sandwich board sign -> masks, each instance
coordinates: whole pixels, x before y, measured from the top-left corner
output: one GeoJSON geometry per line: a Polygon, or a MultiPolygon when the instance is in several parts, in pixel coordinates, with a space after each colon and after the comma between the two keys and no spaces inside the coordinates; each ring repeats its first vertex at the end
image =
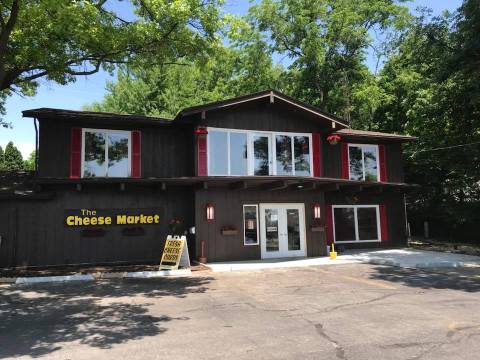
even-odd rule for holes
{"type": "Polygon", "coordinates": [[[179,266],[187,268],[190,268],[190,263],[188,250],[186,236],[173,236],[169,235],[166,240],[164,250],[161,259],[159,268],[160,270],[167,269],[171,270],[180,268],[179,266]]]}

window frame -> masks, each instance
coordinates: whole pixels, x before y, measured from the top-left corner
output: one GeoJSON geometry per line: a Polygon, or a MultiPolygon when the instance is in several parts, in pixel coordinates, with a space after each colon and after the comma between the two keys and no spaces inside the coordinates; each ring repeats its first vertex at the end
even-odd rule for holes
{"type": "Polygon", "coordinates": [[[82,128],[82,136],[81,159],[81,178],[90,178],[84,176],[85,164],[85,132],[98,133],[104,133],[106,136],[105,157],[106,161],[105,165],[106,169],[106,176],[99,176],[96,178],[126,178],[124,177],[118,177],[108,176],[108,133],[121,134],[125,134],[128,138],[128,147],[127,170],[127,178],[131,177],[132,146],[131,139],[131,131],[127,130],[104,129],[92,128],[82,128]]]}
{"type": "Polygon", "coordinates": [[[211,149],[210,142],[210,138],[207,134],[207,164],[208,176],[230,176],[234,177],[249,176],[260,176],[258,175],[254,175],[254,168],[253,145],[254,136],[267,136],[269,143],[269,157],[270,159],[269,176],[277,176],[276,151],[276,136],[290,136],[291,140],[292,162],[292,175],[278,175],[281,176],[295,176],[295,164],[294,141],[294,137],[308,137],[309,141],[309,169],[310,175],[301,177],[313,177],[313,148],[312,133],[283,132],[236,129],[225,128],[207,127],[208,134],[212,131],[223,132],[227,132],[227,156],[228,162],[227,166],[228,172],[225,174],[210,174],[211,149]],[[230,153],[231,151],[230,141],[230,133],[241,133],[247,135],[247,175],[231,175],[230,153]]]}
{"type": "Polygon", "coordinates": [[[377,178],[376,182],[380,182],[380,169],[379,152],[379,148],[378,144],[364,144],[352,143],[348,143],[348,149],[347,153],[348,161],[348,179],[351,180],[350,155],[350,147],[356,147],[361,149],[362,155],[362,168],[363,176],[361,180],[352,180],[355,181],[366,181],[365,178],[365,166],[364,147],[368,147],[368,146],[377,148],[376,149],[376,153],[377,157],[376,159],[377,167],[377,178]]]}
{"type": "Polygon", "coordinates": [[[258,246],[260,243],[259,239],[260,235],[259,216],[259,211],[258,204],[243,204],[242,208],[243,222],[243,240],[244,246],[258,246]],[[256,220],[257,238],[256,243],[247,244],[245,240],[245,232],[246,228],[245,227],[245,207],[247,206],[251,206],[255,207],[256,216],[256,220]]]}
{"type": "Polygon", "coordinates": [[[344,244],[353,243],[366,243],[381,242],[381,230],[380,207],[377,203],[372,205],[332,205],[332,215],[333,233],[333,237],[334,243],[344,244]],[[355,240],[339,241],[336,240],[335,211],[336,208],[343,208],[354,209],[354,216],[355,236],[355,240]],[[377,233],[378,239],[362,240],[359,239],[358,218],[358,208],[376,208],[377,233]]]}

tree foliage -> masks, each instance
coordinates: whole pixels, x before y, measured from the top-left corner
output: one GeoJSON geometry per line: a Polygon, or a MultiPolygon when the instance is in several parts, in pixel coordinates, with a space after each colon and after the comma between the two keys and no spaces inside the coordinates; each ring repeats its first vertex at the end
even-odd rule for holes
{"type": "Polygon", "coordinates": [[[23,170],[23,160],[21,152],[14,146],[13,142],[9,142],[5,148],[3,165],[3,169],[9,171],[16,171],[23,170]]]}
{"type": "Polygon", "coordinates": [[[469,226],[480,221],[480,132],[480,45],[478,38],[480,27],[480,8],[476,0],[466,0],[456,14],[448,14],[432,19],[424,12],[412,25],[409,30],[400,40],[397,53],[390,57],[380,75],[379,84],[386,95],[385,100],[376,112],[373,121],[378,128],[388,131],[406,132],[418,136],[419,140],[408,147],[407,169],[408,181],[422,185],[421,191],[412,198],[417,220],[431,220],[438,232],[455,237],[473,237],[474,231],[469,226]]]}
{"type": "Polygon", "coordinates": [[[32,151],[28,157],[28,158],[23,161],[23,170],[29,171],[33,171],[37,169],[35,167],[36,159],[36,150],[32,151]]]}
{"type": "Polygon", "coordinates": [[[193,55],[197,57],[205,55],[214,39],[219,22],[218,7],[222,0],[130,0],[135,15],[128,19],[121,18],[119,14],[109,8],[106,0],[0,0],[0,116],[5,97],[13,91],[25,95],[33,95],[38,85],[38,80],[44,78],[63,84],[74,81],[76,76],[96,73],[102,68],[111,72],[117,64],[139,61],[151,63],[173,62],[193,55]]]}
{"type": "Polygon", "coordinates": [[[283,70],[280,66],[275,66],[267,50],[267,45],[249,25],[238,19],[230,18],[230,26],[227,31],[230,41],[230,46],[218,45],[206,61],[186,61],[180,64],[159,65],[150,67],[136,66],[125,66],[120,69],[116,82],[110,82],[106,85],[109,92],[101,102],[85,106],[86,109],[101,111],[152,115],[173,118],[182,108],[271,88],[283,89],[282,80],[283,70]]]}
{"type": "MultiPolygon", "coordinates": [[[[364,94],[374,80],[365,63],[366,51],[373,43],[372,32],[382,33],[385,37],[393,28],[398,30],[405,27],[410,17],[406,7],[393,0],[309,0],[302,1],[292,0],[264,0],[251,8],[249,19],[261,32],[268,34],[271,40],[271,51],[290,58],[291,91],[292,95],[342,117],[348,122],[362,115],[363,107],[355,108],[355,99],[358,93],[359,100],[365,100],[364,94]]],[[[377,103],[372,103],[370,107],[376,107],[377,103]]]]}

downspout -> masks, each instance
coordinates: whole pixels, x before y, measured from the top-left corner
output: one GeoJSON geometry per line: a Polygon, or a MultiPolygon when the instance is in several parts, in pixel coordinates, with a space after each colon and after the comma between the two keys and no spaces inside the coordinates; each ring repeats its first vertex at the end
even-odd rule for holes
{"type": "Polygon", "coordinates": [[[39,141],[38,136],[38,130],[37,119],[35,116],[33,119],[35,131],[35,151],[34,168],[35,176],[39,175],[38,174],[38,145],[39,141]]]}

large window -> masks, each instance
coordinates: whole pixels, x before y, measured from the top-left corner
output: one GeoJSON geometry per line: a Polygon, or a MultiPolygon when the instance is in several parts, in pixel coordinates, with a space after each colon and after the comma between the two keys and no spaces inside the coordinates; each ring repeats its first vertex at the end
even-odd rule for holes
{"type": "Polygon", "coordinates": [[[333,205],[333,210],[334,230],[335,242],[369,242],[380,241],[380,232],[379,209],[378,205],[357,205],[353,206],[349,205],[333,205]]]}
{"type": "Polygon", "coordinates": [[[210,176],[247,175],[265,176],[272,175],[301,176],[311,176],[311,134],[276,133],[210,128],[208,132],[208,167],[210,176]]]}
{"type": "Polygon", "coordinates": [[[244,245],[259,245],[258,220],[258,205],[243,205],[244,230],[244,245]]]}
{"type": "Polygon", "coordinates": [[[82,171],[83,177],[129,177],[130,173],[130,132],[114,130],[83,129],[83,164],[82,171]]]}
{"type": "Polygon", "coordinates": [[[378,151],[378,145],[365,145],[349,144],[349,176],[350,180],[379,181],[378,151]]]}

